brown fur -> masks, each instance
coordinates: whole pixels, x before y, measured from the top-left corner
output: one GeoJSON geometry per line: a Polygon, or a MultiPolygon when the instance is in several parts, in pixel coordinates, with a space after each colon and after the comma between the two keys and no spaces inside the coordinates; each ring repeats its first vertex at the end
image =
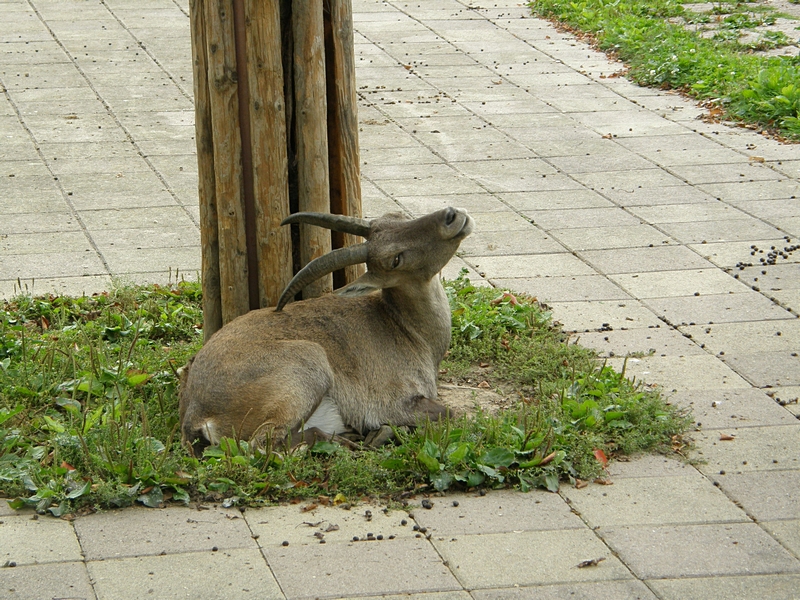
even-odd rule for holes
{"type": "Polygon", "coordinates": [[[289,304],[280,313],[270,308],[252,311],[232,321],[218,331],[184,369],[181,375],[180,414],[183,442],[217,443],[222,435],[246,439],[297,432],[326,396],[333,401],[346,425],[362,433],[385,424],[414,425],[426,417],[438,418],[445,409],[435,401],[437,369],[450,343],[450,308],[437,275],[472,229],[472,220],[462,211],[446,209],[412,221],[392,214],[372,222],[366,275],[336,294],[289,304]]]}

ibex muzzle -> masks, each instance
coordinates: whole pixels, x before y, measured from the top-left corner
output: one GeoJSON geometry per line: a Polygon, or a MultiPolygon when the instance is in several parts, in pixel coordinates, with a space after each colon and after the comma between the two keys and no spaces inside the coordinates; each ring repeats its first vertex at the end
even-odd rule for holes
{"type": "Polygon", "coordinates": [[[276,307],[252,311],[227,324],[211,337],[183,371],[180,398],[180,420],[184,443],[215,444],[224,436],[248,439],[297,434],[310,427],[332,435],[351,429],[363,434],[384,424],[413,425],[428,417],[436,418],[444,413],[444,407],[436,401],[438,366],[450,344],[451,320],[448,300],[437,276],[473,228],[473,221],[464,210],[447,208],[413,220],[393,212],[371,221],[327,214],[297,213],[283,223],[307,223],[364,237],[366,243],[336,250],[309,263],[290,282],[276,307]],[[288,304],[295,294],[314,280],[344,266],[366,262],[367,272],[354,282],[330,295],[288,304]]]}

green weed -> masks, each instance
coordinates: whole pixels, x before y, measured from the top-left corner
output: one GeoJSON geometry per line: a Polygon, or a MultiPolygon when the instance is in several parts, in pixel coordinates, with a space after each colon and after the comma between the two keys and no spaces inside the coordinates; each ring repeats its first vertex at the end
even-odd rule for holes
{"type": "Polygon", "coordinates": [[[479,376],[518,400],[516,407],[497,416],[482,414],[397,432],[399,443],[378,449],[349,450],[323,440],[310,447],[256,447],[243,440],[223,439],[219,446],[207,448],[202,459],[191,457],[179,443],[176,370],[202,345],[199,284],[126,288],[93,297],[19,297],[0,309],[0,492],[15,509],[27,506],[58,516],[83,508],[128,506],[136,502],[154,507],[168,501],[213,500],[231,505],[264,503],[299,498],[338,503],[370,496],[397,498],[422,486],[442,491],[452,487],[505,486],[557,488],[559,481],[600,475],[609,456],[646,450],[667,450],[689,423],[686,418],[657,395],[596,361],[594,353],[568,342],[544,309],[534,301],[497,290],[473,287],[464,277],[445,285],[453,310],[453,344],[444,366],[447,378],[458,380],[479,376]]]}
{"type": "Polygon", "coordinates": [[[589,0],[535,0],[530,4],[536,13],[592,35],[600,49],[613,53],[630,66],[629,76],[639,84],[677,89],[697,98],[718,102],[726,117],[776,130],[788,137],[800,139],[799,110],[796,100],[796,89],[800,76],[800,62],[794,57],[771,57],[755,55],[750,50],[775,47],[789,42],[786,36],[775,32],[763,34],[758,41],[748,46],[739,42],[740,30],[774,22],[776,13],[755,10],[751,5],[719,3],[716,12],[725,14],[714,37],[709,39],[684,27],[684,23],[708,23],[708,16],[685,11],[681,3],[675,0],[656,0],[652,2],[589,0]]]}

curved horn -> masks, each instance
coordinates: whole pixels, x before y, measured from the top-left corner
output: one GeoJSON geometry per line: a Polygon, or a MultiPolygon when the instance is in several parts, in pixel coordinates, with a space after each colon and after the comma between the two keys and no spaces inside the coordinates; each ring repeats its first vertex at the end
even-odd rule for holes
{"type": "Polygon", "coordinates": [[[342,215],[324,213],[308,212],[300,212],[291,215],[283,220],[281,225],[296,223],[301,223],[319,226],[339,232],[357,235],[365,238],[369,237],[370,231],[370,222],[364,219],[342,215]]]}
{"type": "Polygon", "coordinates": [[[280,311],[295,294],[315,280],[343,267],[366,262],[368,255],[368,250],[366,242],[358,245],[346,247],[334,250],[310,262],[296,274],[281,295],[275,310],[280,311]]]}

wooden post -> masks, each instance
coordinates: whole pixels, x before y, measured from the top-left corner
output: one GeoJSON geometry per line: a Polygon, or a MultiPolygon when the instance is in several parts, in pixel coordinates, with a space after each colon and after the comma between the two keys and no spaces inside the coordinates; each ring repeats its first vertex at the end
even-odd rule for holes
{"type": "Polygon", "coordinates": [[[282,291],[293,275],[291,236],[289,227],[281,227],[280,222],[290,214],[286,133],[284,87],[279,3],[275,1],[247,0],[245,9],[248,16],[247,45],[251,107],[251,127],[258,250],[260,307],[276,305],[282,291]]]}
{"type": "MultiPolygon", "coordinates": [[[[326,50],[328,113],[328,140],[329,148],[331,212],[348,215],[361,215],[360,157],[358,146],[357,97],[355,81],[354,41],[351,3],[347,1],[325,0],[326,11],[331,17],[326,22],[326,50]]],[[[334,288],[342,287],[358,278],[365,270],[364,265],[353,265],[345,268],[343,273],[334,273],[334,288]]],[[[332,244],[334,248],[353,245],[363,241],[354,235],[334,233],[332,244]]]]}
{"type": "MultiPolygon", "coordinates": [[[[198,153],[205,332],[206,339],[227,322],[251,309],[273,305],[294,273],[311,260],[331,250],[331,233],[324,229],[302,226],[294,243],[290,229],[279,224],[293,210],[324,212],[361,216],[351,0],[190,0],[198,153]]],[[[331,276],[302,291],[305,298],[332,290],[331,276]]],[[[364,269],[356,266],[336,275],[336,287],[352,282],[364,269]]],[[[334,235],[333,248],[360,242],[356,237],[334,235]]]]}
{"type": "Polygon", "coordinates": [[[191,0],[190,7],[192,38],[193,68],[195,73],[194,82],[196,138],[199,179],[200,219],[202,224],[201,231],[202,273],[204,332],[205,339],[222,326],[219,262],[219,247],[212,121],[210,99],[207,76],[197,76],[198,72],[204,75],[208,73],[207,57],[205,50],[207,46],[205,15],[200,4],[202,0],[191,0]]]}
{"type": "MultiPolygon", "coordinates": [[[[298,204],[300,212],[330,212],[329,164],[328,157],[326,83],[323,13],[323,0],[292,0],[292,16],[294,47],[294,78],[298,181],[298,204]]],[[[331,250],[331,236],[329,230],[307,225],[300,225],[301,242],[300,257],[302,266],[331,250]]],[[[303,290],[303,298],[318,296],[332,291],[332,276],[329,275],[316,281],[303,290]]]]}

